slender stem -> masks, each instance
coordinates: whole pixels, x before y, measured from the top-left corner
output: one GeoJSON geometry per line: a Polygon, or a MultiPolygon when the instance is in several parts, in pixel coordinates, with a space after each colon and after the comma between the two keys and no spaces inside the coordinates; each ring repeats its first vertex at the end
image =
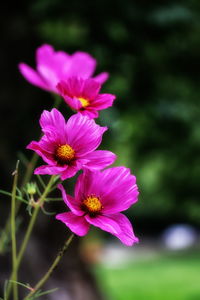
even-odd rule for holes
{"type": "Polygon", "coordinates": [[[33,154],[31,159],[27,166],[26,171],[24,176],[23,181],[21,186],[24,187],[29,181],[33,173],[33,171],[37,162],[39,157],[35,151],[34,154],[33,154]]]}
{"type": "MultiPolygon", "coordinates": [[[[36,153],[34,153],[30,162],[27,167],[22,184],[21,183],[21,188],[23,188],[29,181],[31,177],[36,164],[38,159],[38,157],[36,153]]],[[[6,241],[10,231],[10,220],[11,216],[8,217],[5,227],[6,228],[2,231],[0,239],[0,253],[3,254],[5,250],[5,247],[6,241]]],[[[16,216],[18,212],[20,207],[21,203],[19,200],[18,202],[16,202],[15,214],[16,216]]],[[[23,195],[23,190],[22,193],[23,195]]]]}
{"type": "MultiPolygon", "coordinates": [[[[18,270],[20,265],[25,251],[31,234],[36,220],[41,207],[43,204],[47,196],[51,189],[51,187],[54,182],[54,174],[50,179],[48,184],[42,195],[39,199],[30,220],[26,233],[17,257],[16,268],[15,267],[16,273],[18,270]]],[[[8,298],[10,293],[11,287],[10,282],[9,281],[7,292],[8,298]]],[[[13,280],[13,271],[10,279],[13,280]]]]}
{"type": "MultiPolygon", "coordinates": [[[[17,263],[17,255],[16,238],[15,213],[16,205],[15,207],[16,201],[16,193],[18,177],[18,169],[19,161],[18,161],[16,166],[16,170],[14,172],[14,178],[12,191],[11,200],[11,231],[12,249],[12,261],[13,279],[15,281],[17,281],[17,267],[16,269],[17,263]]],[[[13,296],[14,300],[18,300],[18,287],[16,283],[13,283],[13,296]]]]}
{"type": "Polygon", "coordinates": [[[24,300],[28,300],[31,297],[44,285],[51,275],[53,271],[54,271],[64,254],[72,240],[74,236],[74,234],[71,234],[70,236],[65,242],[62,248],[58,253],[58,254],[50,267],[46,273],[42,278],[35,286],[32,290],[24,299],[24,300]]]}
{"type": "Polygon", "coordinates": [[[62,99],[58,94],[52,93],[52,96],[54,100],[53,107],[55,108],[59,108],[60,104],[62,100],[62,99]]]}

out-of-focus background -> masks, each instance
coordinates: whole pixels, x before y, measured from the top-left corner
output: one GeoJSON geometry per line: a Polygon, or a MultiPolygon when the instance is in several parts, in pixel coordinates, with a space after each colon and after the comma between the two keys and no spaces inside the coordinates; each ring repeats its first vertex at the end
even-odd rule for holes
{"type": "MultiPolygon", "coordinates": [[[[131,248],[127,248],[114,238],[96,229],[81,241],[79,255],[84,265],[90,265],[90,281],[96,277],[97,288],[105,299],[118,300],[156,300],[160,299],[191,300],[200,299],[200,252],[199,235],[200,213],[199,195],[200,163],[200,4],[199,0],[169,1],[98,0],[94,1],[38,0],[29,1],[24,0],[8,4],[1,11],[1,46],[0,50],[1,72],[1,87],[0,92],[1,110],[0,125],[1,131],[0,140],[1,146],[0,150],[1,172],[0,189],[10,189],[12,181],[11,175],[20,151],[30,158],[32,154],[24,148],[29,142],[40,135],[38,120],[43,109],[51,109],[53,102],[51,95],[29,84],[20,74],[17,67],[18,63],[23,61],[35,67],[35,49],[43,43],[52,44],[56,50],[63,50],[69,53],[79,50],[88,52],[98,60],[97,73],[107,70],[110,74],[110,78],[103,87],[103,91],[116,94],[117,98],[114,107],[102,112],[98,122],[109,127],[109,132],[105,135],[102,148],[116,152],[118,156],[116,164],[128,166],[136,176],[140,192],[139,202],[126,212],[133,224],[136,235],[140,238],[140,244],[131,248]]],[[[41,237],[39,247],[37,237],[29,249],[29,255],[39,257],[42,240],[45,245],[44,260],[38,262],[38,271],[43,263],[45,270],[52,259],[48,254],[49,248],[56,250],[62,242],[58,239],[58,230],[64,237],[66,230],[61,224],[54,223],[51,232],[46,229],[42,220],[36,232],[41,237]]],[[[64,291],[70,285],[69,281],[63,281],[63,285],[58,291],[44,299],[64,299],[83,300],[99,299],[100,295],[81,299],[81,291],[68,298],[64,291]]],[[[0,208],[0,225],[2,229],[9,212],[9,199],[1,195],[0,208]]],[[[0,268],[6,269],[4,257],[0,255],[0,268]]],[[[35,283],[41,274],[36,272],[33,277],[35,283]]],[[[59,286],[59,271],[54,283],[59,286]]],[[[63,102],[61,109],[64,114],[66,109],[63,102]]],[[[59,270],[63,275],[64,271],[61,265],[59,270]]],[[[22,229],[27,226],[22,220],[22,229]]],[[[59,211],[64,211],[62,204],[59,211]]],[[[6,264],[10,262],[7,257],[6,264]]]]}

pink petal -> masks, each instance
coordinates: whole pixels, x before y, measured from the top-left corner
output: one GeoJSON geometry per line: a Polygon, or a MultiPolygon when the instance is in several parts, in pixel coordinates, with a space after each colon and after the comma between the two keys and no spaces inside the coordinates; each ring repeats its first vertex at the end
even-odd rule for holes
{"type": "Polygon", "coordinates": [[[46,83],[40,75],[40,74],[26,64],[24,63],[20,63],[19,65],[19,69],[21,73],[25,78],[28,82],[43,89],[48,91],[49,89],[48,85],[46,83]]]}
{"type": "Polygon", "coordinates": [[[45,174],[52,175],[61,175],[64,171],[66,168],[66,166],[62,167],[52,166],[47,165],[43,165],[39,167],[34,170],[34,174],[38,174],[45,175],[45,174]]]}
{"type": "Polygon", "coordinates": [[[46,135],[43,135],[38,143],[41,149],[43,149],[43,151],[48,152],[48,153],[53,155],[55,151],[55,148],[58,146],[54,143],[53,143],[50,141],[49,140],[46,135]]]}
{"type": "Polygon", "coordinates": [[[84,213],[80,208],[81,203],[69,195],[66,194],[64,187],[60,184],[59,183],[58,187],[62,193],[62,197],[65,203],[74,214],[78,216],[82,216],[84,213]]]}
{"type": "Polygon", "coordinates": [[[101,73],[98,75],[94,77],[93,78],[93,79],[101,84],[103,84],[109,77],[109,73],[105,72],[104,72],[102,73],[101,73]]]}
{"type": "Polygon", "coordinates": [[[90,226],[88,222],[86,221],[84,217],[81,217],[76,215],[71,212],[65,212],[67,213],[63,213],[56,215],[56,219],[61,221],[68,227],[69,227],[71,231],[79,236],[83,236],[87,234],[90,226]]]}
{"type": "Polygon", "coordinates": [[[47,163],[52,165],[53,164],[56,162],[54,160],[52,154],[46,151],[45,152],[45,148],[42,148],[40,144],[40,142],[38,142],[32,141],[26,148],[34,151],[40,156],[41,156],[43,160],[47,163]]]}
{"type": "Polygon", "coordinates": [[[50,89],[54,92],[57,92],[56,86],[60,80],[60,79],[55,72],[55,70],[49,68],[43,65],[39,65],[37,69],[38,69],[38,71],[44,79],[47,84],[48,84],[49,88],[50,89]]]}
{"type": "Polygon", "coordinates": [[[125,210],[129,208],[133,204],[137,201],[139,192],[136,183],[136,177],[130,174],[130,170],[124,167],[114,167],[103,171],[96,171],[84,170],[84,173],[79,176],[75,188],[75,197],[81,197],[81,195],[94,194],[100,197],[103,206],[102,213],[107,214],[112,214],[120,212],[125,210]]]}
{"type": "Polygon", "coordinates": [[[82,92],[84,87],[84,84],[85,80],[81,78],[77,77],[71,77],[64,81],[62,80],[58,83],[57,87],[60,93],[63,97],[67,96],[72,98],[75,97],[80,97],[82,96],[82,92]]]}
{"type": "Polygon", "coordinates": [[[66,127],[66,134],[68,141],[68,142],[72,147],[75,150],[77,157],[81,157],[93,151],[98,147],[102,140],[102,136],[103,134],[107,129],[107,127],[102,127],[98,125],[91,119],[78,113],[78,114],[73,115],[68,121],[66,127]]]}
{"type": "Polygon", "coordinates": [[[54,48],[50,45],[45,44],[43,45],[37,49],[36,56],[37,64],[37,68],[42,75],[46,82],[48,82],[49,86],[53,88],[55,92],[55,85],[62,79],[66,79],[67,75],[68,74],[71,62],[71,56],[66,53],[62,51],[54,51],[54,48]]]}
{"type": "Polygon", "coordinates": [[[44,64],[45,65],[49,65],[50,63],[52,67],[52,62],[54,55],[54,49],[51,45],[45,44],[41,45],[41,46],[37,48],[36,53],[36,61],[38,65],[44,64]]]}
{"type": "Polygon", "coordinates": [[[92,188],[90,184],[91,182],[91,185],[94,181],[92,177],[93,174],[94,177],[96,172],[92,172],[87,170],[83,170],[85,171],[80,175],[79,176],[76,182],[75,187],[75,197],[78,201],[78,199],[82,199],[83,196],[88,194],[89,196],[90,192],[90,187],[92,188]],[[91,175],[89,178],[88,173],[90,173],[91,175]]]}
{"type": "Polygon", "coordinates": [[[77,111],[82,108],[82,104],[81,103],[77,98],[73,97],[73,98],[66,95],[65,94],[64,99],[68,106],[69,105],[72,109],[73,110],[77,111]]]}
{"type": "Polygon", "coordinates": [[[96,110],[88,108],[87,109],[79,111],[81,115],[86,116],[91,119],[98,118],[99,114],[96,110]]]}
{"type": "Polygon", "coordinates": [[[102,110],[106,108],[111,107],[113,105],[113,101],[114,101],[116,97],[114,95],[108,94],[99,94],[96,99],[93,100],[91,104],[91,107],[94,109],[98,110],[102,110]]]}
{"type": "Polygon", "coordinates": [[[81,103],[78,99],[78,97],[81,97],[83,85],[84,80],[73,77],[71,78],[70,78],[66,81],[60,81],[57,85],[57,89],[59,94],[63,97],[65,101],[72,109],[77,110],[81,109],[82,108],[82,104],[81,103]]]}
{"type": "Polygon", "coordinates": [[[40,125],[42,128],[43,129],[48,126],[50,126],[60,128],[63,130],[65,126],[65,120],[62,114],[55,108],[53,108],[50,112],[46,110],[44,110],[41,116],[40,121],[40,125]]]}
{"type": "Polygon", "coordinates": [[[122,214],[118,213],[118,214],[108,216],[112,219],[112,220],[117,222],[121,229],[121,233],[117,234],[116,233],[116,237],[120,239],[122,243],[126,245],[127,246],[131,246],[135,243],[138,243],[139,241],[139,240],[134,234],[133,230],[132,225],[126,216],[122,214]]]}
{"type": "Polygon", "coordinates": [[[65,127],[66,125],[65,120],[61,113],[56,109],[55,108],[50,111],[51,112],[44,110],[43,112],[40,119],[40,127],[41,125],[43,131],[48,139],[50,141],[55,144],[55,143],[60,144],[66,144],[65,127]]]}
{"type": "Polygon", "coordinates": [[[53,47],[51,45],[45,44],[44,44],[37,49],[36,53],[36,57],[37,65],[45,65],[49,67],[58,71],[63,69],[65,72],[68,71],[69,66],[70,62],[70,55],[62,51],[55,51],[53,47]],[[67,70],[66,67],[66,66],[68,66],[67,70]]]}
{"type": "Polygon", "coordinates": [[[103,212],[107,214],[116,213],[127,209],[136,202],[137,202],[139,193],[138,188],[136,184],[136,177],[130,174],[130,169],[123,167],[114,167],[103,171],[96,174],[95,180],[101,185],[101,200],[103,204],[103,212]]]}
{"type": "Polygon", "coordinates": [[[84,78],[84,79],[89,77],[93,74],[96,67],[96,60],[88,54],[83,52],[75,52],[71,57],[71,66],[69,72],[69,76],[78,76],[84,78]]]}
{"type": "Polygon", "coordinates": [[[82,93],[81,97],[86,99],[91,100],[97,97],[98,94],[101,87],[100,83],[99,83],[93,79],[86,79],[84,82],[83,91],[82,89],[82,93]]]}
{"type": "Polygon", "coordinates": [[[96,151],[90,153],[83,157],[89,160],[89,162],[84,165],[84,169],[85,168],[92,170],[99,170],[104,168],[112,164],[116,159],[116,155],[113,153],[109,151],[100,150],[96,150],[96,151]]]}
{"type": "Polygon", "coordinates": [[[88,215],[86,215],[85,218],[87,221],[88,222],[93,225],[102,229],[103,230],[108,232],[114,235],[119,235],[121,233],[121,229],[117,222],[109,217],[110,216],[100,215],[95,216],[97,217],[92,217],[88,215]]]}
{"type": "Polygon", "coordinates": [[[65,179],[73,177],[81,168],[80,166],[79,169],[76,165],[74,166],[68,165],[64,171],[62,172],[61,176],[61,180],[65,180],[65,179]]]}

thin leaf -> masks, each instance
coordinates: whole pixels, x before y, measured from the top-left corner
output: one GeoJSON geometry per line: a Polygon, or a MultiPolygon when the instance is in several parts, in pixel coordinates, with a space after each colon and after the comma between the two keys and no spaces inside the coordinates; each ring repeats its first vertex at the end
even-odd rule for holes
{"type": "Polygon", "coordinates": [[[4,284],[4,300],[7,300],[7,290],[8,280],[6,280],[4,284]]]}
{"type": "Polygon", "coordinates": [[[55,212],[50,212],[46,211],[44,207],[41,207],[41,209],[45,215],[55,215],[57,213],[55,212]]]}
{"type": "Polygon", "coordinates": [[[22,198],[22,194],[20,189],[17,187],[16,188],[16,189],[20,197],[22,198]]]}
{"type": "Polygon", "coordinates": [[[49,202],[52,201],[62,201],[64,199],[62,198],[46,198],[47,203],[49,200],[49,202]]]}
{"type": "Polygon", "coordinates": [[[45,190],[46,186],[43,180],[40,175],[36,175],[41,185],[45,190]]]}
{"type": "Polygon", "coordinates": [[[40,291],[42,290],[38,290],[37,293],[36,293],[30,298],[28,299],[31,300],[32,300],[44,295],[46,295],[54,292],[58,290],[58,288],[56,288],[42,292],[40,291]]]}
{"type": "Polygon", "coordinates": [[[39,195],[40,196],[43,194],[41,193],[39,188],[37,184],[36,186],[37,192],[39,195]]]}
{"type": "Polygon", "coordinates": [[[24,284],[20,282],[12,280],[9,280],[10,282],[15,283],[30,290],[31,290],[31,288],[29,284],[24,284]]]}
{"type": "MultiPolygon", "coordinates": [[[[21,201],[27,204],[28,204],[28,201],[19,196],[16,196],[16,199],[21,201]]],[[[0,193],[8,196],[11,196],[11,193],[3,190],[0,190],[0,193]]]]}
{"type": "Polygon", "coordinates": [[[26,209],[28,212],[30,217],[31,215],[32,217],[32,206],[30,205],[28,205],[26,209]]]}
{"type": "Polygon", "coordinates": [[[21,152],[19,152],[18,155],[19,159],[23,164],[26,168],[27,166],[29,162],[29,161],[25,155],[21,152]]]}

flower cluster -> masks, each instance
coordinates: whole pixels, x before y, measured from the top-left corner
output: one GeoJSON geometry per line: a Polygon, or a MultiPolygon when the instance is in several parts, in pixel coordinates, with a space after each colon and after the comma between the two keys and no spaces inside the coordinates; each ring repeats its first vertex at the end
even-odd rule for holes
{"type": "Polygon", "coordinates": [[[56,51],[49,45],[44,45],[37,49],[36,58],[37,66],[36,71],[23,63],[18,66],[23,76],[31,83],[45,90],[59,94],[67,104],[75,113],[66,121],[61,113],[55,107],[50,111],[43,110],[40,120],[40,124],[43,134],[39,141],[32,141],[26,148],[33,150],[40,156],[46,164],[35,169],[34,174],[40,174],[59,175],[62,181],[75,175],[78,171],[83,170],[76,182],[73,197],[67,194],[62,184],[58,186],[62,194],[62,198],[70,211],[56,215],[56,219],[60,220],[76,234],[80,236],[86,235],[91,225],[98,227],[112,234],[121,240],[121,242],[128,246],[132,245],[139,240],[134,234],[131,223],[125,215],[121,213],[137,201],[139,194],[135,176],[131,174],[129,169],[125,167],[108,167],[116,161],[116,155],[110,151],[104,150],[96,150],[101,143],[103,134],[108,128],[97,125],[94,119],[98,117],[98,111],[105,109],[113,105],[115,98],[114,94],[100,93],[101,85],[108,78],[108,74],[105,72],[93,77],[92,76],[95,70],[96,63],[95,59],[88,54],[83,52],[77,52],[71,55],[61,51],[56,51]]]}

